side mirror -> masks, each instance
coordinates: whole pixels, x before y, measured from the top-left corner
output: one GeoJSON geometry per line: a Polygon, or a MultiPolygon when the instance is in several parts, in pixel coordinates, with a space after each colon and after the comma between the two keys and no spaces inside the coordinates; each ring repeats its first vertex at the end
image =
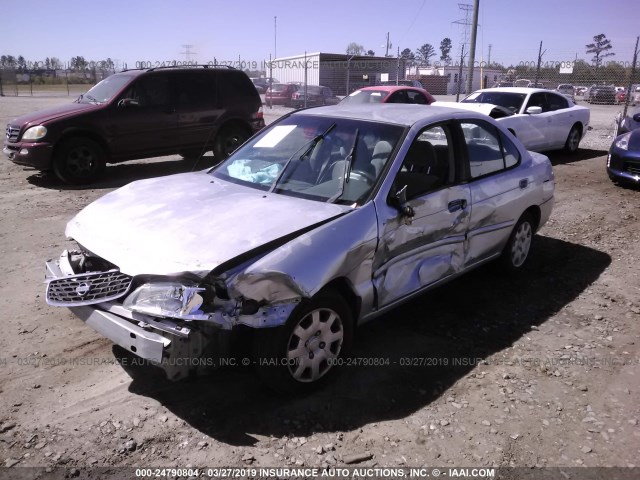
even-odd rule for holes
{"type": "Polygon", "coordinates": [[[392,197],[390,199],[390,205],[397,209],[400,214],[409,218],[415,217],[415,212],[413,208],[407,202],[406,193],[407,189],[407,185],[405,185],[392,197]]]}
{"type": "Polygon", "coordinates": [[[129,98],[123,98],[117,103],[118,107],[123,107],[138,106],[140,105],[138,100],[137,99],[129,98]]]}
{"type": "Polygon", "coordinates": [[[526,113],[531,114],[538,114],[542,113],[542,108],[538,106],[532,106],[528,108],[527,107],[526,113]]]}

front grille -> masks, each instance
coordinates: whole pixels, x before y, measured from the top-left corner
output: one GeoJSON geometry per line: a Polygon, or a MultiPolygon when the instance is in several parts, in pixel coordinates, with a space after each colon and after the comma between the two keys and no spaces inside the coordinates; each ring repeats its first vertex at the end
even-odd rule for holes
{"type": "Polygon", "coordinates": [[[632,174],[636,175],[640,175],[640,163],[635,163],[627,162],[626,165],[626,171],[632,174]]]}
{"type": "Polygon", "coordinates": [[[131,286],[132,277],[115,270],[111,270],[106,272],[83,274],[56,279],[49,282],[46,294],[47,303],[51,305],[66,306],[76,306],[100,303],[118,298],[125,294],[131,286]]]}
{"type": "Polygon", "coordinates": [[[18,140],[19,132],[20,131],[19,127],[14,127],[10,125],[7,125],[6,130],[6,137],[8,141],[14,143],[18,140]]]}

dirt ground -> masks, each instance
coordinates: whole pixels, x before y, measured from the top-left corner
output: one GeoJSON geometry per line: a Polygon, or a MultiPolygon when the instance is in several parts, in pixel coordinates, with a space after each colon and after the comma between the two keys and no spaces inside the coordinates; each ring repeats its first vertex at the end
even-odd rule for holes
{"type": "MultiPolygon", "coordinates": [[[[44,262],[72,244],[64,239],[65,223],[84,206],[106,193],[133,180],[181,172],[191,167],[177,156],[110,166],[106,180],[89,188],[69,188],[47,175],[13,165],[4,158],[0,163],[0,251],[1,255],[0,300],[3,334],[0,338],[0,464],[17,472],[20,466],[63,467],[75,475],[87,467],[120,466],[162,467],[213,466],[341,466],[353,461],[357,466],[621,466],[640,466],[640,277],[640,190],[613,186],[605,173],[606,151],[610,144],[616,106],[592,106],[592,129],[576,155],[550,154],[557,180],[556,205],[551,219],[536,238],[531,263],[519,277],[507,278],[490,264],[409,303],[358,330],[355,359],[390,359],[389,366],[345,366],[326,388],[310,396],[291,398],[275,395],[263,386],[249,367],[222,368],[212,375],[186,383],[170,383],[151,370],[120,364],[120,351],[64,309],[48,307],[44,300],[44,262]]],[[[0,124],[32,110],[70,101],[65,98],[4,98],[0,98],[0,124]]],[[[285,111],[266,109],[269,122],[285,111]]]]}

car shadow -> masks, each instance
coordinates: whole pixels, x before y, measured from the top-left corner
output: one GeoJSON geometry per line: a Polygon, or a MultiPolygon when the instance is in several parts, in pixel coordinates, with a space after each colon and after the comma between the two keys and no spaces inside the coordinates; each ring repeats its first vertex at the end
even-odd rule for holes
{"type": "Polygon", "coordinates": [[[157,161],[143,163],[139,161],[108,165],[101,179],[95,183],[84,185],[71,185],[63,183],[51,172],[35,172],[27,178],[28,182],[37,187],[59,190],[94,190],[119,188],[133,181],[170,175],[205,169],[214,165],[214,158],[210,156],[205,156],[198,160],[194,159],[184,159],[174,156],[169,156],[157,161]]]}
{"type": "Polygon", "coordinates": [[[568,153],[561,151],[555,151],[545,152],[543,153],[548,156],[553,166],[560,165],[569,164],[581,161],[595,158],[605,156],[608,154],[608,150],[600,150],[579,148],[575,153],[568,153]]]}
{"type": "Polygon", "coordinates": [[[238,446],[251,446],[259,440],[254,436],[308,436],[314,433],[352,429],[374,422],[403,418],[430,404],[476,367],[480,361],[511,346],[534,327],[543,324],[573,300],[599,277],[611,262],[609,255],[591,248],[548,237],[538,236],[531,262],[516,276],[505,275],[495,264],[486,265],[422,296],[359,328],[352,358],[354,366],[343,366],[334,378],[313,394],[290,396],[275,394],[261,383],[251,369],[238,366],[218,369],[213,374],[187,382],[172,383],[157,369],[150,367],[123,367],[132,378],[130,393],[151,397],[199,431],[219,441],[238,446]]]}

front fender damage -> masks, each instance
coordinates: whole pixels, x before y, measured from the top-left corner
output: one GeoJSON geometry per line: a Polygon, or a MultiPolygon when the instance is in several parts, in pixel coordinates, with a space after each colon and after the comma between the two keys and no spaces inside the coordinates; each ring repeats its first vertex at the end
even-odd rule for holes
{"type": "Polygon", "coordinates": [[[254,300],[260,303],[272,304],[278,302],[285,302],[310,297],[310,294],[303,289],[292,277],[282,272],[270,271],[266,272],[258,272],[240,273],[231,280],[229,284],[229,293],[233,298],[241,297],[254,300]]]}

